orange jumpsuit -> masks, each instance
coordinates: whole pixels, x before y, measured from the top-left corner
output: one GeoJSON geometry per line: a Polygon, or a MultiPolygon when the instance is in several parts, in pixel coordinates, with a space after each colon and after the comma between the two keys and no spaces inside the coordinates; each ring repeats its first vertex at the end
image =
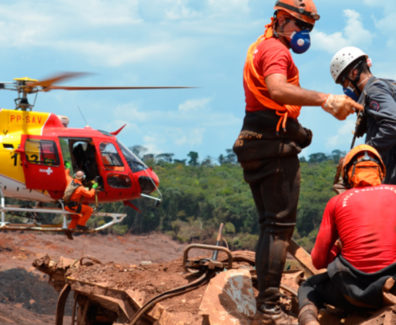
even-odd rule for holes
{"type": "Polygon", "coordinates": [[[88,190],[82,185],[81,181],[77,179],[73,179],[74,183],[81,184],[73,193],[70,198],[70,202],[76,203],[75,206],[71,207],[67,205],[65,207],[66,210],[72,212],[76,212],[80,215],[74,215],[76,214],[71,215],[72,220],[69,224],[68,229],[74,229],[78,225],[85,226],[88,220],[93,212],[93,208],[87,204],[83,204],[80,202],[84,199],[90,199],[94,198],[95,194],[95,189],[88,190]]]}

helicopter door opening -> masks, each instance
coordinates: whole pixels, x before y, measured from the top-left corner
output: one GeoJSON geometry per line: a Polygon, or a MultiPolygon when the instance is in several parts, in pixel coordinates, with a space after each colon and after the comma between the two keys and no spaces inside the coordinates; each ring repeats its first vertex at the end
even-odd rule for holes
{"type": "Polygon", "coordinates": [[[103,142],[99,145],[101,158],[106,174],[106,180],[109,186],[113,188],[122,189],[126,189],[131,187],[132,182],[129,176],[126,171],[125,167],[119,154],[114,144],[109,142],[103,142]]]}
{"type": "Polygon", "coordinates": [[[92,141],[92,139],[86,138],[60,138],[61,147],[65,163],[69,162],[71,166],[70,174],[72,175],[79,170],[81,170],[85,173],[86,177],[85,181],[87,185],[93,180],[97,181],[101,184],[100,176],[96,159],[96,151],[95,146],[92,141]]]}
{"type": "Polygon", "coordinates": [[[65,186],[64,169],[62,165],[56,140],[56,138],[35,138],[31,136],[23,135],[22,138],[20,149],[17,150],[20,154],[25,177],[26,187],[30,189],[46,190],[51,191],[59,191],[63,192],[65,186]]]}

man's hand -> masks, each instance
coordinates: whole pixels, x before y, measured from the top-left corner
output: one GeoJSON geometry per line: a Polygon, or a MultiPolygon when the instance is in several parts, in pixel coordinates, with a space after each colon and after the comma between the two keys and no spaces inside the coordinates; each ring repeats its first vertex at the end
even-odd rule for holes
{"type": "Polygon", "coordinates": [[[329,94],[326,100],[322,105],[322,108],[326,111],[331,114],[335,117],[340,120],[345,120],[348,115],[357,111],[363,110],[363,106],[357,103],[349,97],[345,95],[337,95],[329,94]]]}
{"type": "Polygon", "coordinates": [[[97,182],[93,182],[92,187],[93,189],[97,189],[99,185],[98,184],[97,182]]]}

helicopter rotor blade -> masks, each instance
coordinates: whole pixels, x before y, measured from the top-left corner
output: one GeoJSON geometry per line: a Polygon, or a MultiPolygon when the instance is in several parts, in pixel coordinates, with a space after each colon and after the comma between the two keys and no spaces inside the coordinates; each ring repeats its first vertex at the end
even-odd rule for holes
{"type": "Polygon", "coordinates": [[[47,90],[59,89],[62,90],[134,90],[155,89],[182,89],[193,88],[195,87],[181,86],[97,86],[51,86],[46,89],[47,90]]]}
{"type": "Polygon", "coordinates": [[[42,91],[46,91],[52,88],[51,86],[55,83],[57,83],[64,80],[79,77],[85,75],[89,74],[88,73],[80,72],[69,72],[65,73],[62,73],[46,79],[44,80],[29,82],[27,82],[27,86],[33,89],[37,87],[42,87],[42,91]]]}

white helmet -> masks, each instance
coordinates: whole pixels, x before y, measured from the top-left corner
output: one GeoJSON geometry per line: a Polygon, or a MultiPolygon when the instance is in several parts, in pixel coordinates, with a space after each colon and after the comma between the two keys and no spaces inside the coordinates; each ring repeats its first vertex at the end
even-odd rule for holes
{"type": "Polygon", "coordinates": [[[356,47],[344,47],[335,54],[332,59],[330,65],[330,72],[336,84],[339,77],[350,64],[360,57],[364,57],[368,58],[367,54],[360,49],[356,47]]]}

